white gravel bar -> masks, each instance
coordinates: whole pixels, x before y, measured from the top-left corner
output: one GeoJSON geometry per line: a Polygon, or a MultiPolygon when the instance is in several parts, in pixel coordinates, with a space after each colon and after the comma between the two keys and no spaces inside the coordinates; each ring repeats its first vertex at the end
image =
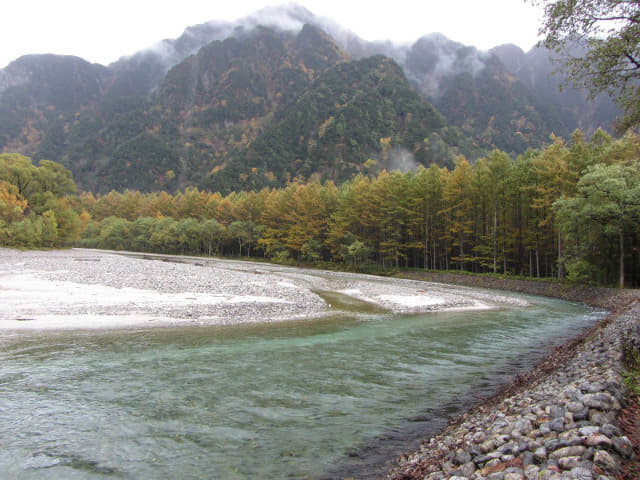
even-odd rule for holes
{"type": "Polygon", "coordinates": [[[23,251],[0,248],[0,330],[85,329],[102,329],[140,327],[237,324],[315,318],[340,312],[340,308],[326,303],[323,292],[368,303],[383,312],[394,314],[449,310],[467,310],[526,306],[526,301],[481,290],[408,280],[389,279],[372,276],[287,267],[254,262],[78,249],[51,251],[23,251]]]}

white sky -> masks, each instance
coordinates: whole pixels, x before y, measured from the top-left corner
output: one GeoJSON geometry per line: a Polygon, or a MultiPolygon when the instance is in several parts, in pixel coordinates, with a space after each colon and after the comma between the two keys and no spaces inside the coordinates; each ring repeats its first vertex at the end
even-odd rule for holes
{"type": "MultiPolygon", "coordinates": [[[[12,0],[4,2],[0,13],[2,20],[0,26],[0,69],[23,54],[34,53],[53,53],[79,56],[89,61],[107,65],[122,56],[134,53],[166,38],[176,38],[189,26],[213,20],[236,20],[269,5],[279,5],[290,2],[283,0],[114,0],[103,2],[87,0],[12,0]]],[[[485,50],[504,43],[514,43],[526,51],[536,43],[540,15],[538,10],[523,0],[394,0],[383,2],[352,0],[297,0],[315,15],[328,17],[367,40],[394,40],[400,42],[414,41],[428,33],[441,32],[450,39],[485,50]]]]}

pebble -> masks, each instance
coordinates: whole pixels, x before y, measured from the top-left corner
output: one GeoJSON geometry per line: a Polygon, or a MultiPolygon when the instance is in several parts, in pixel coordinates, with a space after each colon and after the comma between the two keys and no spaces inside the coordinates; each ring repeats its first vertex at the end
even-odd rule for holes
{"type": "Polygon", "coordinates": [[[466,480],[615,480],[625,459],[634,458],[633,447],[628,437],[624,436],[616,421],[625,393],[621,362],[621,339],[630,337],[640,342],[640,304],[636,304],[594,332],[591,337],[580,345],[571,360],[551,373],[538,379],[528,388],[500,401],[497,405],[478,408],[463,416],[463,423],[453,425],[405,458],[386,479],[393,480],[404,478],[424,478],[428,480],[451,480],[437,458],[454,446],[458,459],[468,459],[463,451],[468,451],[476,468],[473,472],[464,471],[466,480]],[[403,477],[404,472],[418,472],[420,468],[427,469],[427,475],[403,477]]]}

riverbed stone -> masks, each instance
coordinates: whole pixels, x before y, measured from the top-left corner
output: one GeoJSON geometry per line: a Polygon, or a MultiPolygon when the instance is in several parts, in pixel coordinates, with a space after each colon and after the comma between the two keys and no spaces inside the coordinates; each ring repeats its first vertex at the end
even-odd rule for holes
{"type": "Polygon", "coordinates": [[[522,462],[524,467],[533,464],[535,460],[534,456],[532,452],[527,450],[528,451],[524,451],[521,458],[522,458],[522,462]]]}
{"type": "Polygon", "coordinates": [[[582,402],[576,401],[572,401],[567,403],[567,410],[574,413],[582,411],[585,407],[585,406],[582,402]]]}
{"type": "Polygon", "coordinates": [[[615,413],[611,412],[602,412],[597,409],[591,408],[589,411],[589,420],[592,424],[597,425],[601,425],[610,424],[615,421],[615,413]]]}
{"type": "Polygon", "coordinates": [[[580,422],[585,420],[589,418],[589,408],[585,406],[582,410],[574,412],[573,413],[574,420],[577,422],[580,422]]]}
{"type": "Polygon", "coordinates": [[[620,436],[621,434],[621,429],[616,426],[612,424],[608,423],[602,425],[601,430],[603,434],[611,438],[613,437],[620,436]]]}
{"type": "Polygon", "coordinates": [[[563,417],[557,417],[552,420],[549,425],[551,430],[556,432],[560,432],[564,431],[565,422],[563,417]]]}
{"type": "Polygon", "coordinates": [[[549,434],[551,431],[550,423],[546,421],[542,423],[541,422],[539,429],[540,432],[542,436],[549,434]]]}
{"type": "Polygon", "coordinates": [[[424,477],[424,480],[443,480],[445,477],[444,473],[440,472],[433,472],[424,477]]]}
{"type": "Polygon", "coordinates": [[[600,433],[593,433],[587,437],[585,443],[590,446],[594,447],[598,447],[607,448],[611,447],[613,444],[612,440],[606,436],[600,433]]]}
{"type": "Polygon", "coordinates": [[[564,470],[570,470],[576,468],[580,465],[581,459],[581,457],[575,456],[571,456],[569,457],[564,457],[559,459],[558,462],[559,467],[563,469],[564,470]]]}
{"type": "Polygon", "coordinates": [[[619,402],[610,394],[607,392],[600,392],[596,393],[588,394],[583,395],[581,401],[584,405],[588,407],[593,408],[604,411],[611,410],[619,410],[620,406],[619,402]]]}
{"type": "Polygon", "coordinates": [[[538,462],[542,462],[547,459],[547,451],[545,447],[540,447],[533,452],[534,459],[538,461],[538,462]]]}
{"type": "MultiPolygon", "coordinates": [[[[558,367],[558,371],[541,378],[539,382],[504,400],[496,406],[478,408],[478,412],[465,418],[465,425],[474,431],[473,436],[466,437],[467,433],[448,433],[459,438],[478,438],[473,457],[477,470],[470,476],[470,480],[518,478],[518,480],[616,480],[622,460],[633,454],[632,444],[617,424],[617,417],[625,393],[619,349],[621,338],[629,338],[628,330],[640,317],[640,302],[630,310],[595,332],[593,338],[576,351],[572,360],[558,367]],[[486,431],[486,437],[477,434],[486,431]],[[498,419],[495,425],[490,418],[498,419]]],[[[640,327],[636,331],[640,342],[640,327]]]]}
{"type": "Polygon", "coordinates": [[[565,431],[558,434],[558,438],[563,444],[563,446],[569,446],[579,444],[583,443],[581,437],[579,434],[578,428],[574,427],[569,429],[569,425],[565,425],[565,431]]]}
{"type": "Polygon", "coordinates": [[[516,430],[522,434],[522,435],[526,435],[532,431],[533,429],[533,425],[531,421],[527,418],[522,418],[515,421],[514,426],[514,430],[516,430]]]}
{"type": "Polygon", "coordinates": [[[613,437],[613,443],[614,447],[617,452],[626,457],[630,457],[633,453],[633,447],[630,441],[625,435],[621,437],[613,437]]]}
{"type": "Polygon", "coordinates": [[[478,448],[481,453],[486,454],[492,451],[496,446],[496,445],[493,439],[491,439],[481,443],[478,448]]]}
{"type": "Polygon", "coordinates": [[[495,472],[490,474],[486,477],[487,479],[488,480],[504,480],[504,472],[495,472]]]}
{"type": "Polygon", "coordinates": [[[548,469],[541,470],[538,475],[538,480],[560,480],[562,477],[560,473],[554,470],[551,470],[547,468],[548,469]]]}
{"type": "Polygon", "coordinates": [[[587,448],[583,446],[580,445],[576,446],[572,446],[564,447],[554,451],[550,455],[549,453],[549,458],[554,459],[559,459],[565,457],[577,456],[579,457],[583,455],[586,449],[587,448]]]}
{"type": "Polygon", "coordinates": [[[486,434],[483,430],[479,432],[474,432],[472,436],[471,441],[476,444],[479,444],[485,441],[486,441],[486,434]]]}
{"type": "Polygon", "coordinates": [[[579,428],[579,434],[585,437],[587,437],[594,434],[600,434],[601,432],[601,428],[597,426],[592,426],[588,425],[590,426],[586,426],[579,428]]]}
{"type": "Polygon", "coordinates": [[[443,480],[445,477],[444,473],[440,472],[432,472],[425,477],[425,480],[443,480]]]}
{"type": "Polygon", "coordinates": [[[588,461],[592,461],[596,450],[594,447],[588,447],[584,454],[583,453],[583,458],[588,461]]]}
{"type": "Polygon", "coordinates": [[[476,470],[476,466],[474,462],[470,461],[460,466],[459,471],[460,475],[464,477],[469,477],[473,475],[473,474],[476,470]]]}
{"type": "Polygon", "coordinates": [[[465,463],[471,462],[472,458],[470,452],[466,450],[460,449],[456,452],[454,459],[453,460],[455,464],[460,465],[467,464],[465,463]]]}
{"type": "Polygon", "coordinates": [[[565,408],[559,405],[551,405],[548,409],[550,415],[552,419],[557,419],[555,418],[563,417],[566,412],[565,408]]]}
{"type": "Polygon", "coordinates": [[[499,447],[498,451],[506,455],[513,454],[518,452],[518,445],[514,442],[509,442],[499,447]]]}
{"type": "Polygon", "coordinates": [[[488,461],[495,460],[499,460],[501,459],[503,455],[500,451],[496,450],[495,451],[489,452],[487,455],[487,456],[490,460],[488,461]]]}
{"type": "Polygon", "coordinates": [[[590,469],[587,469],[582,467],[578,467],[573,469],[570,471],[571,478],[575,479],[576,480],[592,480],[594,479],[594,475],[590,469]]]}
{"type": "Polygon", "coordinates": [[[504,467],[504,463],[501,458],[493,458],[485,463],[485,465],[483,469],[487,474],[500,469],[504,470],[505,466],[504,467]]]}
{"type": "Polygon", "coordinates": [[[518,472],[507,472],[506,474],[505,472],[503,479],[506,480],[525,480],[525,478],[524,473],[518,472]]]}
{"type": "Polygon", "coordinates": [[[603,467],[608,470],[615,470],[617,466],[617,463],[613,457],[607,451],[603,450],[598,450],[594,455],[594,463],[598,465],[603,467]]]}
{"type": "Polygon", "coordinates": [[[540,469],[538,466],[531,464],[532,465],[527,465],[524,470],[524,472],[526,480],[533,480],[537,479],[540,469]]]}
{"type": "Polygon", "coordinates": [[[605,389],[606,385],[604,382],[600,381],[596,381],[594,382],[586,382],[585,384],[581,385],[581,389],[586,392],[591,393],[596,393],[601,391],[605,389]]]}
{"type": "Polygon", "coordinates": [[[544,446],[548,451],[554,451],[567,445],[562,445],[559,439],[555,437],[551,437],[545,441],[544,446]]]}

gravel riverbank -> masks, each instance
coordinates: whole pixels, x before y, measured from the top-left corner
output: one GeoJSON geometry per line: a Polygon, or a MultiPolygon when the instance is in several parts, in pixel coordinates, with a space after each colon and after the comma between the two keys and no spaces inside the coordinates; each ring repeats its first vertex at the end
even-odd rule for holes
{"type": "MultiPolygon", "coordinates": [[[[611,314],[589,333],[560,348],[528,374],[520,377],[493,398],[454,421],[440,434],[425,441],[419,450],[402,457],[388,479],[467,480],[550,480],[571,479],[584,480],[629,479],[638,478],[638,401],[628,397],[623,377],[622,352],[623,341],[637,349],[640,344],[640,305],[638,292],[601,289],[590,287],[569,287],[531,282],[488,279],[488,283],[498,283],[500,288],[564,298],[610,309],[611,314]]],[[[438,275],[440,281],[463,282],[480,287],[478,277],[438,275]]],[[[420,274],[420,278],[434,279],[434,275],[420,274]]]]}
{"type": "Polygon", "coordinates": [[[241,323],[305,317],[319,314],[325,310],[325,303],[317,295],[282,278],[256,271],[238,271],[231,265],[215,263],[149,261],[143,257],[133,258],[113,253],[86,250],[38,251],[21,251],[2,249],[0,255],[0,328],[8,329],[109,328],[241,323]]]}
{"type": "Polygon", "coordinates": [[[339,313],[346,308],[351,312],[410,313],[440,310],[460,310],[487,309],[508,306],[527,306],[525,301],[482,290],[409,280],[287,267],[255,262],[141,254],[127,254],[104,251],[77,249],[53,251],[23,251],[0,248],[0,330],[79,329],[237,324],[311,318],[339,313]]]}

